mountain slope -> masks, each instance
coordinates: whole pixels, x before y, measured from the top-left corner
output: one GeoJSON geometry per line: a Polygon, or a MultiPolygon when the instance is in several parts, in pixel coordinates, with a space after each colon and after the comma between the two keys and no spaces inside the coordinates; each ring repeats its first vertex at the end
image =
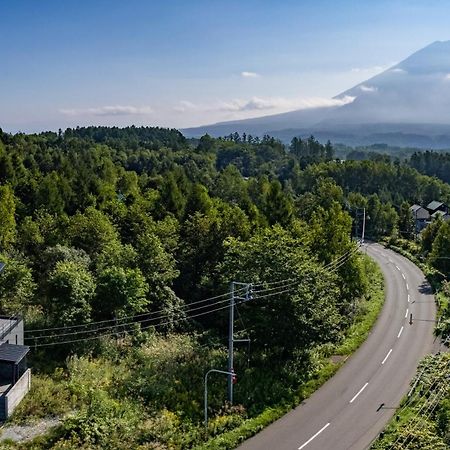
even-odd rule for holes
{"type": "Polygon", "coordinates": [[[410,145],[435,148],[450,147],[450,41],[433,43],[413,54],[403,61],[380,74],[336,96],[335,100],[353,96],[353,101],[344,105],[325,108],[306,109],[252,119],[226,122],[183,130],[187,136],[198,136],[207,132],[214,136],[225,135],[235,131],[259,135],[267,133],[288,141],[295,135],[305,135],[314,133],[317,137],[354,145],[381,142],[398,145],[410,145]]]}

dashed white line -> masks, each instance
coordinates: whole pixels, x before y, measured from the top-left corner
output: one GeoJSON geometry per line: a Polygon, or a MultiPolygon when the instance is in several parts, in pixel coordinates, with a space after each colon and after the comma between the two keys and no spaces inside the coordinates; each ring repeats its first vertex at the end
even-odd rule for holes
{"type": "Polygon", "coordinates": [[[403,331],[404,327],[402,326],[397,336],[397,338],[401,338],[400,337],[403,331]]]}
{"type": "Polygon", "coordinates": [[[400,271],[401,270],[398,265],[395,265],[396,268],[400,271]]]}
{"type": "Polygon", "coordinates": [[[381,364],[384,365],[384,364],[392,352],[392,350],[391,348],[383,360],[381,364]]]}
{"type": "Polygon", "coordinates": [[[402,275],[403,279],[407,280],[406,279],[406,278],[403,272],[402,275]]]}
{"type": "Polygon", "coordinates": [[[407,308],[405,314],[404,318],[407,318],[409,310],[409,308],[407,308]]]}
{"type": "Polygon", "coordinates": [[[409,290],[409,286],[407,282],[406,285],[406,289],[409,290]]]}
{"type": "Polygon", "coordinates": [[[360,395],[367,386],[370,383],[366,382],[365,384],[358,392],[350,401],[349,403],[353,403],[356,398],[360,395]]]}
{"type": "Polygon", "coordinates": [[[409,304],[411,300],[410,295],[409,293],[408,295],[408,302],[409,304]]]}
{"type": "Polygon", "coordinates": [[[306,446],[321,433],[331,424],[329,423],[328,423],[323,427],[307,441],[302,445],[297,449],[300,450],[304,448],[306,446]]]}

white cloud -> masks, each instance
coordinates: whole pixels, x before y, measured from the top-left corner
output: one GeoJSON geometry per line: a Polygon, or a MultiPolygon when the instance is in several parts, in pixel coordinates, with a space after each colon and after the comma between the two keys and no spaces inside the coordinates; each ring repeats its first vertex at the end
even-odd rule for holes
{"type": "Polygon", "coordinates": [[[450,80],[450,73],[446,75],[445,78],[446,80],[450,80]]]}
{"type": "MultiPolygon", "coordinates": [[[[378,65],[366,67],[357,67],[353,68],[350,70],[352,73],[359,74],[366,76],[373,76],[385,71],[397,65],[399,63],[397,62],[393,62],[383,65],[378,65]]],[[[402,69],[398,68],[394,68],[390,70],[394,72],[399,72],[403,71],[402,69]]]]}
{"type": "Polygon", "coordinates": [[[189,101],[182,100],[184,101],[180,101],[178,105],[173,108],[175,111],[180,112],[184,112],[192,110],[197,110],[199,106],[189,101]]]}
{"type": "Polygon", "coordinates": [[[244,71],[239,75],[244,78],[259,78],[260,76],[261,75],[255,72],[245,71],[244,71]]]}
{"type": "Polygon", "coordinates": [[[113,105],[115,106],[106,106],[86,108],[74,109],[61,109],[58,111],[62,114],[69,116],[124,116],[145,115],[153,113],[152,107],[147,106],[143,106],[139,107],[135,106],[113,105]]]}
{"type": "Polygon", "coordinates": [[[375,92],[379,89],[377,87],[373,86],[360,85],[359,87],[361,91],[366,92],[375,92]]]}
{"type": "Polygon", "coordinates": [[[390,70],[391,72],[398,73],[406,73],[406,70],[396,67],[398,68],[394,68],[390,70]]]}
{"type": "Polygon", "coordinates": [[[366,73],[381,72],[387,69],[389,67],[385,66],[380,66],[376,65],[378,66],[366,67],[361,68],[359,67],[353,68],[352,67],[351,72],[356,73],[366,73]]]}
{"type": "Polygon", "coordinates": [[[249,99],[234,99],[226,101],[219,101],[207,104],[196,104],[189,101],[181,101],[178,105],[174,107],[174,111],[181,112],[193,111],[200,112],[211,112],[216,111],[237,113],[241,112],[262,111],[269,111],[273,112],[324,107],[341,106],[352,102],[356,98],[351,96],[345,96],[338,99],[332,99],[319,97],[303,98],[267,97],[253,97],[249,99]]]}

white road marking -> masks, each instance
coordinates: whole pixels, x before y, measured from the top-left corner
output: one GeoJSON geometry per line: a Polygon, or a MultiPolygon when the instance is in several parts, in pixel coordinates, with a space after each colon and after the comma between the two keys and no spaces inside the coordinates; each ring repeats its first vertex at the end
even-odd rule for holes
{"type": "Polygon", "coordinates": [[[391,348],[385,357],[382,362],[382,365],[384,365],[384,364],[392,352],[392,350],[391,348]]]}
{"type": "Polygon", "coordinates": [[[407,290],[409,290],[409,286],[407,282],[406,285],[407,290]]]}
{"type": "Polygon", "coordinates": [[[392,263],[393,263],[393,261],[390,257],[389,259],[389,262],[392,263]]]}
{"type": "Polygon", "coordinates": [[[350,401],[349,403],[353,403],[355,399],[359,396],[368,385],[369,383],[367,382],[350,401]]]}
{"type": "Polygon", "coordinates": [[[397,338],[401,338],[400,337],[403,331],[404,327],[402,326],[397,336],[397,338]]]}
{"type": "Polygon", "coordinates": [[[410,295],[409,293],[408,295],[408,302],[409,304],[411,300],[410,295]]]}
{"type": "Polygon", "coordinates": [[[407,308],[405,314],[404,318],[407,318],[409,310],[409,308],[407,308]]]}
{"type": "Polygon", "coordinates": [[[302,445],[297,449],[300,450],[304,448],[307,445],[321,433],[331,424],[329,423],[328,423],[323,427],[307,441],[302,445]]]}
{"type": "Polygon", "coordinates": [[[406,278],[403,272],[402,275],[403,279],[407,280],[406,279],[406,278]]]}
{"type": "Polygon", "coordinates": [[[401,270],[397,264],[396,267],[399,271],[401,270]]]}

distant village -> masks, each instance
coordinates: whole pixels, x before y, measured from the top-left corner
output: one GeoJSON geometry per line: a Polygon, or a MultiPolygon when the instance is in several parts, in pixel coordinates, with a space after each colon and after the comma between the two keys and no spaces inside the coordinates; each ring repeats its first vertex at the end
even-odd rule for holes
{"type": "Polygon", "coordinates": [[[416,204],[412,205],[410,209],[415,223],[415,229],[416,233],[420,233],[429,224],[435,219],[439,217],[445,221],[450,220],[449,207],[442,202],[438,201],[433,201],[428,204],[429,205],[423,206],[416,204]]]}

